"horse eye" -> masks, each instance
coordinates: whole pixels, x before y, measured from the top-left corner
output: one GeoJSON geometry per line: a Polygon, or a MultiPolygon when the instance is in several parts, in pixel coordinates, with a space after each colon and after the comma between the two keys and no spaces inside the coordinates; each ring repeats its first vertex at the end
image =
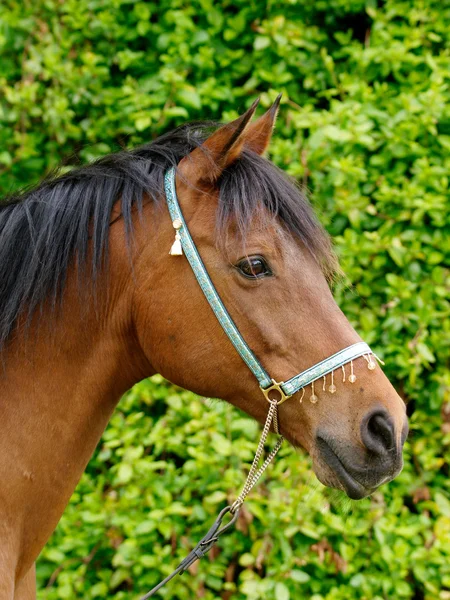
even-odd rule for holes
{"type": "Polygon", "coordinates": [[[263,277],[272,275],[272,273],[264,258],[257,256],[252,257],[248,257],[241,260],[237,263],[236,267],[242,275],[248,278],[255,279],[263,277]]]}

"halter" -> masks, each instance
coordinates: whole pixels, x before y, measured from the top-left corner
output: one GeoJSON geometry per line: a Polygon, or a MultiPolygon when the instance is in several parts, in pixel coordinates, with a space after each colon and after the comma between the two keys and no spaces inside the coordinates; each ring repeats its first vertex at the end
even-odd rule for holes
{"type": "Polygon", "coordinates": [[[278,419],[278,406],[303,389],[303,393],[299,401],[302,402],[306,387],[312,385],[311,403],[319,401],[314,389],[314,383],[323,377],[323,390],[325,390],[327,375],[331,375],[331,383],[327,391],[335,394],[334,371],[342,368],[344,382],[346,375],[344,366],[350,362],[351,370],[348,380],[351,384],[357,380],[353,370],[353,360],[365,356],[369,370],[374,370],[376,365],[373,356],[379,360],[365,342],[359,342],[345,348],[286,381],[277,382],[269,375],[242,336],[223,303],[209,276],[206,268],[199,254],[183,216],[176,193],[176,171],[173,166],[165,173],[164,182],[166,199],[176,237],[169,254],[179,257],[184,253],[199,284],[208,302],[224,331],[239,354],[257,380],[261,391],[269,403],[269,411],[252,465],[241,493],[232,505],[223,509],[208,532],[175,571],[140,600],[145,600],[150,597],[178,573],[182,573],[194,562],[206,554],[222,534],[235,523],[240,509],[246,497],[273,459],[281,446],[284,437],[280,438],[261,466],[257,468],[264,449],[264,445],[272,424],[275,432],[279,434],[278,419]],[[229,511],[233,518],[224,526],[220,528],[222,520],[229,511]]]}

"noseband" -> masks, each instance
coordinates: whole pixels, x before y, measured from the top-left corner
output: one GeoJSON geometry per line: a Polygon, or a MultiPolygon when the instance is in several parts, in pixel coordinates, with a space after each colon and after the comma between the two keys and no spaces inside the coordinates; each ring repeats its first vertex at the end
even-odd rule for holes
{"type": "Polygon", "coordinates": [[[357,380],[353,370],[353,360],[364,356],[369,370],[374,370],[376,365],[372,357],[378,358],[365,342],[359,342],[345,348],[291,378],[286,381],[277,382],[269,375],[243,338],[219,296],[210,278],[189,231],[181,210],[176,193],[176,171],[173,166],[166,173],[164,179],[165,195],[175,234],[175,240],[169,253],[174,256],[185,255],[201,289],[224,331],[239,354],[257,380],[261,391],[269,403],[269,411],[252,465],[241,493],[233,504],[223,509],[208,532],[172,574],[145,595],[141,600],[149,598],[178,573],[182,573],[194,562],[206,554],[222,534],[235,523],[240,509],[246,497],[277,453],[283,440],[282,436],[260,467],[258,465],[263,454],[265,442],[271,427],[279,435],[278,414],[278,407],[302,389],[301,404],[307,386],[311,385],[312,390],[310,401],[315,404],[318,400],[313,384],[323,377],[323,389],[325,390],[327,376],[331,374],[331,383],[327,390],[333,394],[336,390],[334,383],[334,371],[342,367],[345,382],[345,365],[350,363],[351,371],[348,379],[351,384],[357,380]],[[233,516],[225,526],[221,527],[222,518],[229,512],[233,516]]]}

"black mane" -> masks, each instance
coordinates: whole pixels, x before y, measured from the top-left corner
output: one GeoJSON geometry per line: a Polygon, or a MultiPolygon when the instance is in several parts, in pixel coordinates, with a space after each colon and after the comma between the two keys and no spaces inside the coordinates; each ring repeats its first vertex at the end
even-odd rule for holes
{"type": "MultiPolygon", "coordinates": [[[[132,232],[132,208],[141,210],[144,195],[157,202],[162,196],[164,172],[171,166],[176,166],[182,158],[204,141],[217,125],[208,121],[184,125],[135,150],[121,152],[107,156],[89,165],[76,168],[61,176],[53,174],[33,189],[8,197],[0,205],[0,348],[13,332],[19,316],[26,311],[30,317],[44,301],[50,301],[55,308],[63,291],[69,267],[75,259],[84,277],[94,282],[108,258],[108,241],[112,207],[121,197],[121,212],[128,237],[132,232]],[[92,260],[87,258],[92,243],[92,260]]],[[[327,235],[318,223],[308,202],[294,184],[270,162],[247,150],[238,161],[222,175],[220,182],[220,201],[218,215],[218,235],[222,233],[229,218],[233,218],[244,236],[255,212],[264,207],[269,214],[278,216],[292,234],[299,237],[310,250],[328,276],[334,270],[335,261],[327,235]]]]}

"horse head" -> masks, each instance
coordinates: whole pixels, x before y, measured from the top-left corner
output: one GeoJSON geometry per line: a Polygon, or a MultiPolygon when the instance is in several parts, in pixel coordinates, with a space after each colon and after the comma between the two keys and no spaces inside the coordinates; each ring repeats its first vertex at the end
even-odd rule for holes
{"type": "MultiPolygon", "coordinates": [[[[278,100],[263,116],[252,122],[256,103],[239,118],[206,135],[207,127],[195,126],[182,130],[188,151],[179,162],[176,171],[176,187],[179,203],[194,243],[212,282],[242,336],[258,360],[276,381],[286,381],[361,339],[337,305],[330,290],[330,279],[338,267],[327,235],[318,222],[310,205],[295,184],[262,155],[269,145],[278,108],[278,100]]],[[[185,257],[169,255],[174,231],[163,198],[157,228],[151,227],[152,242],[146,243],[147,229],[144,222],[138,233],[144,248],[136,260],[136,272],[149,274],[138,281],[134,295],[136,327],[140,345],[154,370],[179,385],[203,395],[224,399],[263,422],[269,406],[253,374],[238,354],[215,317],[185,257]]],[[[362,356],[322,377],[296,393],[279,407],[279,430],[293,445],[305,448],[311,455],[316,476],[326,485],[342,489],[352,498],[362,498],[398,474],[402,466],[402,448],[407,431],[404,403],[372,357],[362,356]]]]}

